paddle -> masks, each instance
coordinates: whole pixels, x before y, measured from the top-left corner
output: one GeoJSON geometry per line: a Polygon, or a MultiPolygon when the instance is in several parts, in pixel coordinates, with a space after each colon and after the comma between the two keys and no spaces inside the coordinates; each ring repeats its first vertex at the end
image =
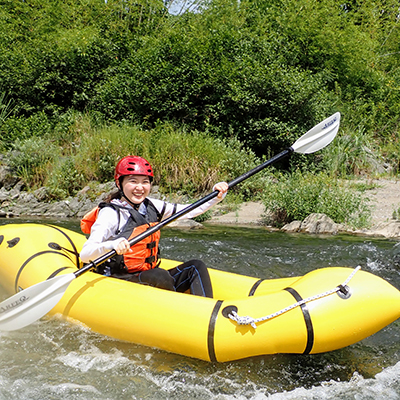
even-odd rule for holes
{"type": "MultiPolygon", "coordinates": [[[[75,272],[69,274],[58,276],[32,286],[14,295],[0,303],[0,330],[9,331],[19,329],[32,323],[48,313],[60,300],[70,283],[76,278],[99,265],[115,255],[116,251],[112,250],[75,272]]],[[[336,113],[314,127],[301,137],[290,147],[269,160],[228,183],[230,189],[263,169],[294,152],[304,154],[313,153],[327,146],[335,137],[338,131],[340,122],[340,113],[336,113]]],[[[218,195],[218,190],[213,192],[183,209],[172,216],[151,227],[141,234],[130,240],[130,245],[132,246],[160,229],[175,220],[210,200],[218,195]]]]}

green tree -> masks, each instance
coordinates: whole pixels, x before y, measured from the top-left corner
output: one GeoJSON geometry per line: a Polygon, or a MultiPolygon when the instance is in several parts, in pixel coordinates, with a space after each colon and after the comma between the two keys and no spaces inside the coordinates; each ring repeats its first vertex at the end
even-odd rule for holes
{"type": "Polygon", "coordinates": [[[317,0],[209,0],[195,12],[186,12],[181,15],[170,15],[162,0],[81,0],[76,1],[2,0],[0,10],[0,86],[14,103],[14,119],[0,129],[13,141],[18,135],[16,126],[30,125],[18,119],[41,120],[54,124],[64,114],[90,111],[104,121],[133,123],[150,128],[166,121],[221,138],[235,137],[261,155],[279,150],[335,110],[343,113],[342,125],[348,130],[363,132],[370,142],[379,146],[392,158],[396,150],[390,143],[398,141],[397,129],[399,118],[399,57],[398,2],[394,0],[359,1],[317,0]]]}

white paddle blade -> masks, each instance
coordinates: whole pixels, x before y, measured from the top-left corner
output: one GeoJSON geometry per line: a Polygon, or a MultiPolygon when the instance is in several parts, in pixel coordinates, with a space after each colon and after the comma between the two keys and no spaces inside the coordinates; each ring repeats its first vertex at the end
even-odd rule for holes
{"type": "Polygon", "coordinates": [[[332,142],[336,135],[339,129],[340,121],[340,114],[341,113],[337,112],[314,127],[296,141],[292,146],[292,148],[296,153],[307,154],[313,153],[325,147],[332,142]]]}
{"type": "Polygon", "coordinates": [[[63,295],[71,281],[76,278],[74,273],[70,274],[58,276],[32,286],[14,295],[0,303],[0,331],[11,331],[20,329],[36,321],[48,313],[59,301],[63,295]]]}

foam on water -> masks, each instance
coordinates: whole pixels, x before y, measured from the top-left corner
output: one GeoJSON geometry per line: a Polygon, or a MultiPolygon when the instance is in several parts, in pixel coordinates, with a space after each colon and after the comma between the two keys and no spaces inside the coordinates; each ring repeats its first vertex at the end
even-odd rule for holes
{"type": "MultiPolygon", "coordinates": [[[[197,371],[191,365],[173,370],[155,370],[152,366],[152,357],[151,353],[144,355],[145,363],[127,358],[120,351],[113,349],[107,355],[92,345],[90,349],[86,348],[85,353],[71,352],[58,358],[64,365],[81,372],[99,371],[103,372],[112,371],[115,377],[125,378],[130,376],[143,383],[135,387],[127,386],[127,390],[135,394],[150,395],[152,399],[167,399],[172,397],[178,399],[190,398],[216,400],[261,400],[265,399],[276,400],[318,400],[323,399],[390,400],[400,399],[400,362],[383,370],[372,378],[364,378],[356,372],[348,382],[329,381],[323,382],[319,385],[308,388],[300,387],[290,391],[271,393],[271,388],[249,380],[241,382],[222,374],[218,370],[210,374],[205,374],[200,377],[197,371]],[[143,384],[145,388],[140,389],[143,384]]],[[[57,390],[57,394],[62,395],[75,390],[97,393],[99,399],[108,398],[95,387],[75,387],[65,384],[48,387],[57,390]]],[[[131,398],[141,398],[136,396],[131,398]]]]}
{"type": "MultiPolygon", "coordinates": [[[[43,321],[25,330],[0,335],[0,400],[50,400],[56,398],[60,400],[97,400],[150,398],[154,400],[174,399],[225,400],[311,400],[316,399],[395,400],[400,399],[400,361],[367,378],[355,371],[348,380],[339,381],[338,374],[343,366],[353,362],[349,353],[341,353],[327,360],[320,356],[309,356],[306,362],[303,356],[276,356],[223,364],[211,364],[155,350],[116,341],[95,334],[80,326],[75,326],[55,319],[48,321],[43,321]],[[322,380],[310,387],[295,380],[301,373],[326,376],[329,380],[322,380]],[[346,357],[344,364],[336,363],[342,357],[346,357]]],[[[353,352],[369,351],[370,346],[359,346],[353,352]]],[[[399,359],[396,350],[393,358],[399,359]]]]}
{"type": "MultiPolygon", "coordinates": [[[[266,397],[271,400],[319,400],[324,399],[341,400],[353,399],[360,400],[396,400],[400,399],[400,362],[395,365],[387,368],[373,378],[365,379],[356,372],[349,382],[339,382],[333,381],[321,383],[321,386],[310,388],[312,389],[298,388],[290,392],[277,393],[266,397]]],[[[256,395],[253,399],[256,400],[262,399],[256,395]]]]}

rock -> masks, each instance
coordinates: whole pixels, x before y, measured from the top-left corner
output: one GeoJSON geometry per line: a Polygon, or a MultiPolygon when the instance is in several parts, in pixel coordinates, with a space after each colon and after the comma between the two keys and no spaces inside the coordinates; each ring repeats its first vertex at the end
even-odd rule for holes
{"type": "Polygon", "coordinates": [[[98,205],[98,202],[92,202],[90,199],[86,198],[78,198],[74,197],[76,198],[70,198],[67,200],[67,204],[70,210],[70,212],[71,216],[79,218],[83,217],[86,213],[98,205]]]}
{"type": "Polygon", "coordinates": [[[300,230],[302,222],[297,220],[295,220],[288,224],[284,225],[281,229],[282,231],[287,232],[295,233],[296,232],[300,232],[300,230]]]}
{"type": "Polygon", "coordinates": [[[162,196],[159,191],[159,186],[157,185],[152,185],[150,195],[152,198],[161,199],[162,196]]]}
{"type": "Polygon", "coordinates": [[[0,210],[0,218],[12,218],[18,216],[11,212],[6,212],[2,210],[0,210]]]}
{"type": "Polygon", "coordinates": [[[33,192],[33,194],[38,201],[43,201],[47,200],[48,196],[48,192],[47,188],[43,187],[41,187],[33,192]]]}
{"type": "Polygon", "coordinates": [[[9,200],[9,192],[4,188],[6,187],[2,187],[0,190],[0,202],[6,201],[9,200]]]}
{"type": "Polygon", "coordinates": [[[200,229],[205,227],[202,224],[195,221],[191,219],[181,219],[183,220],[178,220],[174,221],[168,225],[168,227],[184,229],[200,229]]]}
{"type": "Polygon", "coordinates": [[[97,189],[97,192],[101,194],[96,198],[96,204],[100,203],[100,202],[105,200],[110,194],[116,191],[116,186],[114,182],[113,181],[111,182],[104,183],[99,185],[97,189]]]}
{"type": "Polygon", "coordinates": [[[67,205],[70,213],[73,217],[74,216],[78,213],[82,206],[82,201],[75,197],[73,198],[71,197],[66,200],[65,201],[65,205],[67,205]]]}
{"type": "MultiPolygon", "coordinates": [[[[370,236],[380,236],[386,238],[399,238],[400,236],[400,221],[395,220],[397,221],[393,221],[385,223],[380,223],[376,225],[371,229],[367,232],[362,231],[361,233],[370,236]]],[[[356,231],[356,233],[360,233],[360,231],[356,231]]]]}
{"type": "Polygon", "coordinates": [[[301,226],[300,231],[303,231],[307,233],[320,234],[318,233],[331,234],[338,234],[338,225],[330,218],[324,214],[318,213],[312,213],[302,222],[301,226]]]}
{"type": "Polygon", "coordinates": [[[87,196],[90,192],[91,190],[90,186],[85,186],[84,188],[80,190],[77,194],[77,197],[83,197],[87,196]]]}
{"type": "Polygon", "coordinates": [[[56,217],[61,218],[72,217],[74,216],[69,206],[68,201],[59,201],[61,202],[52,203],[48,204],[48,207],[46,211],[46,216],[56,217]]]}
{"type": "Polygon", "coordinates": [[[33,193],[23,192],[19,193],[18,202],[21,205],[26,205],[27,207],[31,207],[34,205],[39,203],[37,198],[36,197],[33,193]]]}
{"type": "Polygon", "coordinates": [[[9,198],[10,200],[14,200],[18,198],[20,194],[20,191],[15,188],[12,188],[9,192],[9,198]]]}
{"type": "Polygon", "coordinates": [[[24,182],[22,181],[24,180],[19,180],[14,187],[14,189],[15,189],[20,192],[24,190],[26,186],[24,182]]]}
{"type": "Polygon", "coordinates": [[[98,203],[90,201],[89,199],[85,199],[87,200],[83,201],[82,207],[80,208],[76,215],[79,218],[81,218],[88,212],[98,205],[98,203]]]}
{"type": "Polygon", "coordinates": [[[289,224],[286,224],[282,229],[282,231],[289,232],[302,232],[312,234],[337,234],[342,226],[337,224],[330,218],[324,214],[320,213],[312,213],[306,218],[302,221],[294,221],[289,224]]]}
{"type": "MultiPolygon", "coordinates": [[[[265,211],[265,208],[263,204],[258,202],[248,202],[240,205],[238,210],[232,211],[224,214],[218,215],[214,215],[211,220],[206,222],[208,223],[244,225],[265,225],[262,217],[265,211]]],[[[216,206],[216,210],[223,207],[221,203],[216,206]]]]}
{"type": "MultiPolygon", "coordinates": [[[[12,175],[11,169],[0,165],[0,217],[25,216],[32,216],[66,218],[80,218],[97,205],[116,189],[113,181],[101,184],[94,182],[80,190],[76,196],[59,202],[49,202],[48,190],[44,187],[38,189],[31,193],[23,191],[24,186],[23,181],[12,175]]],[[[312,214],[302,221],[294,221],[280,229],[285,232],[301,232],[313,234],[336,234],[340,232],[357,235],[400,239],[400,221],[392,219],[393,209],[400,215],[400,181],[378,181],[385,184],[374,189],[369,195],[377,205],[371,221],[375,224],[372,228],[356,230],[334,222],[324,214],[312,214]]],[[[250,202],[239,205],[234,211],[222,202],[212,209],[213,216],[207,223],[213,224],[252,226],[263,226],[270,230],[279,230],[267,225],[268,213],[264,206],[261,202],[250,202]]],[[[169,226],[184,229],[202,229],[203,225],[189,219],[172,222],[169,226]]],[[[152,187],[151,197],[166,199],[160,193],[157,186],[152,187]]],[[[176,195],[172,201],[183,203],[189,200],[176,195]]]]}
{"type": "Polygon", "coordinates": [[[16,176],[13,173],[11,168],[5,165],[0,165],[0,187],[4,187],[7,190],[9,190],[15,186],[20,179],[16,176]]]}
{"type": "Polygon", "coordinates": [[[18,203],[13,205],[8,205],[9,212],[20,215],[45,216],[47,212],[49,204],[45,203],[39,203],[39,202],[35,204],[18,203]]]}

